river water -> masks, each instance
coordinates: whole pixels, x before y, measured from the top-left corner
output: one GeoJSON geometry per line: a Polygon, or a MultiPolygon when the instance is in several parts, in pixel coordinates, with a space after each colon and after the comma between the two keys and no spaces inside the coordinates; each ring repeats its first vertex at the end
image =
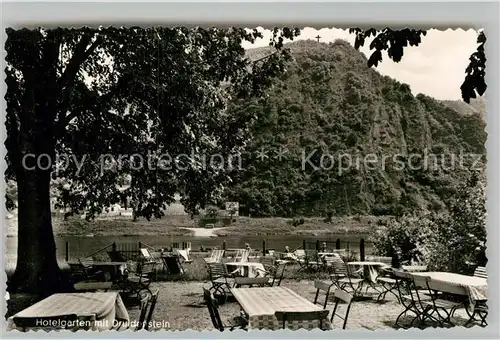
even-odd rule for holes
{"type": "MultiPolygon", "coordinates": [[[[368,238],[364,235],[332,235],[325,237],[320,236],[316,237],[310,237],[297,235],[275,236],[211,237],[147,235],[145,236],[96,236],[92,237],[72,236],[56,236],[57,257],[63,260],[66,256],[66,242],[69,242],[69,259],[76,259],[93,253],[115,242],[118,244],[128,244],[132,245],[141,242],[156,248],[170,248],[174,242],[191,242],[191,249],[194,251],[199,250],[201,246],[208,248],[218,247],[221,248],[224,240],[228,249],[235,248],[243,248],[247,242],[254,249],[262,249],[262,241],[266,240],[266,249],[274,249],[277,251],[284,251],[286,245],[293,249],[298,248],[302,246],[304,240],[311,242],[316,242],[316,240],[327,241],[329,248],[333,248],[337,239],[341,239],[341,248],[355,251],[359,251],[359,242],[361,238],[368,238]]],[[[17,237],[6,237],[6,258],[10,260],[15,259],[17,252],[17,237]]],[[[364,243],[367,255],[371,249],[371,243],[364,243]]]]}

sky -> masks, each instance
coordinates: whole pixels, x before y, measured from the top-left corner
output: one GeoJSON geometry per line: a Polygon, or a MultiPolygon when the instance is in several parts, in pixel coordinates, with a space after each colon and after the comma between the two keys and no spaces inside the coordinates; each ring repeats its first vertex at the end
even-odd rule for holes
{"type": "MultiPolygon", "coordinates": [[[[441,31],[433,29],[428,31],[426,36],[422,36],[422,43],[416,47],[408,47],[404,49],[404,54],[401,62],[396,63],[388,58],[387,54],[383,55],[383,61],[375,68],[381,73],[409,85],[414,95],[422,93],[441,100],[461,100],[460,87],[465,77],[465,70],[469,63],[469,57],[477,49],[477,31],[471,29],[466,31],[460,29],[441,31]]],[[[348,30],[332,28],[316,29],[307,27],[302,30],[297,40],[308,39],[314,39],[319,34],[321,42],[332,42],[338,39],[343,39],[354,45],[355,34],[349,34],[348,30]]],[[[258,29],[264,33],[264,38],[260,39],[253,44],[248,43],[244,44],[244,48],[262,47],[268,45],[271,34],[270,30],[258,29]]],[[[365,45],[360,49],[368,58],[371,54],[369,47],[372,38],[365,40],[365,45]]]]}

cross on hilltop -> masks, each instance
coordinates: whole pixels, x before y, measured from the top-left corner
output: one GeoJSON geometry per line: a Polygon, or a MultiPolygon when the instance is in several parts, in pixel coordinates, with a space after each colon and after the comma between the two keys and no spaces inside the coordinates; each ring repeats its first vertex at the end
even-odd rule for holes
{"type": "Polygon", "coordinates": [[[319,39],[321,38],[319,35],[319,34],[314,38],[316,38],[319,43],[319,39]]]}

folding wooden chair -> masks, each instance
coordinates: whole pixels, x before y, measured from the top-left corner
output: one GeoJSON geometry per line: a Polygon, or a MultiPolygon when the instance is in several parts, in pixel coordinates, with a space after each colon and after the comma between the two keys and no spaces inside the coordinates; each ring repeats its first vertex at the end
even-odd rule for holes
{"type": "Polygon", "coordinates": [[[334,275],[333,281],[338,287],[338,288],[347,292],[346,287],[350,287],[352,291],[352,294],[356,296],[360,292],[362,288],[363,278],[358,277],[351,267],[347,266],[345,262],[340,259],[335,259],[332,264],[334,275]]]}
{"type": "Polygon", "coordinates": [[[149,288],[155,268],[157,264],[156,262],[148,262],[138,266],[137,271],[133,275],[129,275],[125,280],[120,283],[123,289],[127,292],[137,296],[142,299],[142,296],[147,293],[152,296],[152,292],[149,288]]]}
{"type": "Polygon", "coordinates": [[[344,321],[343,324],[342,329],[345,329],[346,327],[347,322],[350,310],[353,297],[354,296],[340,289],[335,289],[334,294],[334,301],[335,305],[333,310],[332,313],[330,321],[333,327],[333,320],[336,315],[339,318],[344,321]],[[343,316],[337,313],[338,306],[340,302],[346,303],[347,305],[346,311],[344,315],[343,316]]]}
{"type": "Polygon", "coordinates": [[[235,317],[232,322],[225,324],[222,321],[219,313],[218,308],[217,302],[211,292],[205,288],[203,288],[204,294],[204,300],[207,306],[212,323],[214,328],[222,332],[229,327],[230,331],[231,331],[237,328],[245,329],[248,323],[247,321],[241,317],[235,317]]]}
{"type": "Polygon", "coordinates": [[[276,268],[275,258],[271,256],[262,256],[259,258],[259,262],[263,265],[264,269],[256,268],[257,274],[259,276],[267,276],[274,272],[275,272],[276,268]]]}
{"type": "Polygon", "coordinates": [[[287,330],[287,323],[289,324],[288,329],[293,327],[293,331],[294,330],[302,328],[307,328],[306,324],[309,324],[313,321],[319,321],[319,329],[325,330],[329,328],[328,320],[325,324],[325,320],[329,312],[327,309],[322,311],[295,312],[290,312],[276,311],[275,314],[276,318],[282,323],[282,328],[287,330]]]}
{"type": "Polygon", "coordinates": [[[234,276],[228,273],[226,265],[222,263],[207,263],[207,267],[210,280],[212,285],[209,289],[211,292],[213,289],[213,294],[218,293],[225,301],[230,293],[230,289],[235,285],[234,276]]]}
{"type": "Polygon", "coordinates": [[[225,252],[226,251],[222,249],[220,250],[215,250],[214,258],[214,262],[221,262],[223,258],[225,252]]]}
{"type": "Polygon", "coordinates": [[[164,266],[167,270],[169,274],[176,275],[184,273],[184,270],[178,256],[174,255],[175,256],[166,256],[162,257],[162,259],[164,266]]]}
{"type": "Polygon", "coordinates": [[[193,262],[194,261],[189,258],[189,253],[187,249],[183,249],[185,250],[177,250],[177,255],[180,257],[178,258],[183,260],[183,263],[187,263],[188,264],[193,262]]]}
{"type": "Polygon", "coordinates": [[[96,270],[94,266],[94,261],[92,257],[87,257],[85,258],[79,258],[78,261],[80,265],[81,269],[81,273],[86,281],[105,281],[104,271],[100,270],[96,270]]]}
{"type": "MultiPolygon", "coordinates": [[[[432,312],[430,314],[436,313],[438,317],[436,318],[438,322],[441,326],[447,324],[451,326],[455,325],[451,322],[451,318],[456,310],[457,309],[465,306],[463,301],[460,302],[447,299],[444,294],[439,294],[439,285],[434,283],[429,277],[416,276],[413,276],[416,287],[427,287],[431,298],[430,300],[422,300],[421,304],[426,307],[432,308],[432,312]]],[[[417,295],[418,297],[418,290],[417,295]]]]}
{"type": "Polygon", "coordinates": [[[145,330],[149,330],[152,319],[152,318],[156,304],[158,297],[159,293],[159,289],[157,289],[152,295],[150,301],[149,299],[149,304],[147,317],[145,323],[145,327],[144,325],[145,330]]]}
{"type": "Polygon", "coordinates": [[[320,291],[324,291],[325,293],[325,299],[323,304],[323,308],[326,309],[328,301],[328,299],[331,287],[332,287],[333,283],[330,284],[320,280],[316,280],[314,283],[314,287],[317,289],[314,301],[315,302],[312,303],[317,304],[320,292],[320,291]]]}
{"type": "Polygon", "coordinates": [[[221,262],[225,251],[216,249],[217,250],[212,250],[211,254],[209,258],[204,258],[204,261],[207,263],[217,262],[221,262]]]}
{"type": "Polygon", "coordinates": [[[299,264],[301,268],[298,270],[302,270],[307,268],[306,264],[307,264],[306,254],[305,250],[301,249],[297,249],[293,252],[294,258],[294,260],[299,264]]]}
{"type": "Polygon", "coordinates": [[[263,265],[266,270],[275,267],[275,258],[272,256],[262,256],[259,258],[259,262],[263,265]]]}
{"type": "Polygon", "coordinates": [[[423,322],[427,318],[434,320],[436,319],[431,316],[426,316],[430,308],[423,306],[422,301],[431,299],[426,295],[418,293],[418,287],[415,286],[412,275],[409,273],[398,270],[393,271],[399,298],[399,302],[403,305],[404,309],[398,316],[395,322],[395,326],[398,326],[401,318],[411,312],[415,315],[410,324],[410,328],[416,321],[423,322]]]}
{"type": "Polygon", "coordinates": [[[475,270],[473,276],[487,279],[488,277],[487,273],[486,268],[482,266],[478,266],[475,270]]]}
{"type": "Polygon", "coordinates": [[[377,298],[377,301],[384,300],[388,292],[392,294],[397,298],[399,303],[399,297],[397,291],[397,282],[394,276],[392,269],[391,268],[388,270],[383,270],[377,278],[377,282],[381,285],[383,289],[380,293],[377,298]]]}
{"type": "Polygon", "coordinates": [[[139,318],[138,323],[135,330],[138,331],[142,329],[144,325],[144,323],[146,316],[147,311],[148,303],[150,299],[150,296],[146,296],[140,300],[140,314],[139,318]]]}
{"type": "Polygon", "coordinates": [[[246,249],[243,249],[241,252],[241,256],[238,262],[238,259],[237,262],[244,263],[248,262],[248,258],[250,254],[250,251],[246,249]]]}

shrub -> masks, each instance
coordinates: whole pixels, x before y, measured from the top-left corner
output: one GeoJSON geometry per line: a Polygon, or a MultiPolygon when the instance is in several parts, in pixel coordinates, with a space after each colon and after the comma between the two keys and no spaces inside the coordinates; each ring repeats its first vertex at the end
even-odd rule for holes
{"type": "Polygon", "coordinates": [[[383,225],[378,227],[370,237],[378,254],[384,256],[397,256],[401,264],[412,262],[419,262],[428,266],[430,270],[450,271],[468,274],[476,265],[486,265],[487,260],[485,256],[486,242],[484,180],[476,174],[473,174],[467,183],[459,190],[457,195],[448,204],[448,210],[444,213],[438,213],[434,212],[423,215],[414,214],[392,219],[383,225]]]}

